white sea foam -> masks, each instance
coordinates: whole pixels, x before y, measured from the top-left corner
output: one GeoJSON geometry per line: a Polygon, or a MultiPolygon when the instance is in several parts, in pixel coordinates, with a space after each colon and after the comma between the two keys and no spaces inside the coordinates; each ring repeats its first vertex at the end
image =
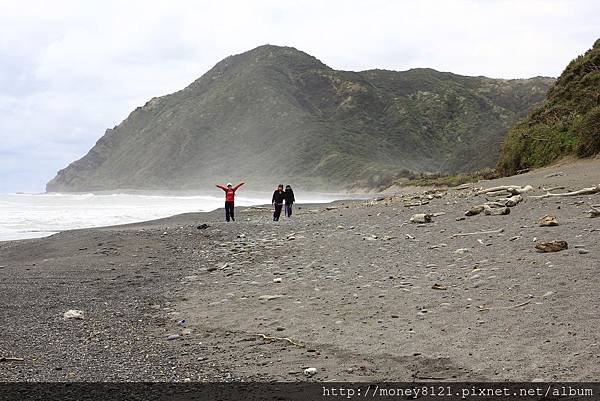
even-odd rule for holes
{"type": "MultiPolygon", "coordinates": [[[[150,194],[94,194],[90,193],[76,194],[51,193],[45,194],[23,194],[0,194],[0,241],[48,236],[54,233],[71,229],[106,226],[144,221],[166,217],[182,213],[209,211],[223,207],[224,195],[182,195],[168,194],[164,195],[150,194]]],[[[270,203],[270,194],[253,194],[246,196],[239,194],[236,197],[236,206],[246,206],[270,203]]],[[[329,202],[340,196],[324,195],[298,200],[305,203],[316,202],[329,202]]]]}

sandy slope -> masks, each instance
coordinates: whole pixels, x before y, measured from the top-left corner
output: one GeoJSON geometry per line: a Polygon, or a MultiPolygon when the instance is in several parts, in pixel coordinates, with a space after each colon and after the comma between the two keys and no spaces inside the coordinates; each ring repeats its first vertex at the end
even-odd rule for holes
{"type": "MultiPolygon", "coordinates": [[[[468,190],[452,190],[420,207],[404,207],[411,195],[374,202],[347,202],[298,208],[292,220],[270,222],[270,212],[251,208],[238,211],[238,223],[224,223],[220,212],[187,215],[127,226],[65,232],[49,238],[0,243],[0,325],[0,356],[21,357],[23,361],[1,362],[0,380],[304,380],[303,367],[317,367],[318,373],[312,380],[408,380],[413,378],[455,380],[596,380],[600,375],[599,315],[600,219],[586,218],[587,202],[600,204],[600,195],[535,200],[528,197],[507,216],[474,216],[457,221],[469,207],[483,200],[468,190]],[[567,251],[544,254],[535,252],[533,240],[565,240],[570,244],[567,251]],[[410,215],[421,212],[446,212],[427,225],[408,224],[410,215]],[[558,216],[559,227],[538,227],[537,220],[548,212],[558,216]],[[68,309],[85,310],[85,320],[62,320],[62,313],[68,309]],[[458,237],[452,234],[503,228],[503,233],[458,237]],[[181,318],[190,321],[185,329],[176,323],[181,318]],[[260,335],[291,339],[268,341],[260,335]],[[207,222],[211,227],[201,231],[195,226],[207,222]],[[433,284],[445,286],[446,290],[431,289],[433,284]],[[172,334],[180,334],[179,339],[166,340],[172,334]]],[[[573,189],[600,184],[600,160],[588,160],[553,167],[477,185],[530,184],[536,188],[563,185],[573,189]],[[545,178],[550,172],[564,171],[564,175],[545,178]]]]}

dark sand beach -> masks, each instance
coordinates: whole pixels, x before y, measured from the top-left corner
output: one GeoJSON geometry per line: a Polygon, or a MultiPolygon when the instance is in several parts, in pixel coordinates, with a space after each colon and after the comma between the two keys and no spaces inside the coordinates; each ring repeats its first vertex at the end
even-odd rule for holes
{"type": "Polygon", "coordinates": [[[423,188],[405,189],[405,195],[370,201],[340,201],[325,205],[297,205],[293,218],[272,223],[270,209],[239,208],[236,223],[224,223],[221,209],[211,213],[186,214],[140,224],[63,232],[47,238],[0,243],[0,358],[0,380],[5,381],[297,381],[516,380],[596,380],[600,375],[600,296],[600,218],[588,218],[589,204],[600,204],[600,194],[539,199],[529,197],[543,194],[542,187],[564,186],[563,192],[600,184],[600,159],[557,165],[521,175],[475,184],[476,188],[510,184],[534,186],[508,216],[464,216],[465,210],[486,200],[471,188],[425,193],[423,188]],[[537,241],[567,240],[568,250],[552,253],[537,253],[537,241]],[[414,213],[443,213],[425,225],[408,222],[414,213]],[[538,220],[548,213],[557,216],[559,226],[539,227],[538,220]],[[84,311],[84,319],[63,319],[63,313],[71,308],[84,311]],[[503,232],[461,236],[455,234],[499,230],[503,232]],[[308,379],[302,371],[311,366],[318,372],[308,379]]]}

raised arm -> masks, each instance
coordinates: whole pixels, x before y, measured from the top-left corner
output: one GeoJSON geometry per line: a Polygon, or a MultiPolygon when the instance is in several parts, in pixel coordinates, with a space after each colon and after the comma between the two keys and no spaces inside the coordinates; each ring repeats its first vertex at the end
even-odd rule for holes
{"type": "Polygon", "coordinates": [[[231,189],[234,191],[235,191],[240,187],[246,183],[242,182],[238,184],[231,189]]]}
{"type": "Polygon", "coordinates": [[[215,186],[225,191],[227,191],[227,188],[221,185],[216,184],[218,185],[215,186]]]}

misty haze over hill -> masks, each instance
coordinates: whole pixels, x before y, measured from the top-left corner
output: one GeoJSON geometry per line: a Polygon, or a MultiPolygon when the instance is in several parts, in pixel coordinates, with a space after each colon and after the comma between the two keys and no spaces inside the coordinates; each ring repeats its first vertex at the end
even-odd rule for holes
{"type": "Polygon", "coordinates": [[[292,48],[266,45],[223,60],[200,78],[181,91],[151,100],[131,113],[121,124],[107,131],[86,156],[72,163],[47,184],[47,191],[92,191],[126,189],[202,189],[217,182],[245,180],[259,187],[269,187],[278,182],[288,182],[301,187],[322,190],[328,188],[381,188],[412,172],[437,172],[452,173],[491,167],[496,164],[500,145],[508,129],[543,99],[554,79],[539,77],[523,80],[508,80],[461,76],[428,69],[417,69],[401,72],[378,70],[355,72],[333,70],[312,56],[292,48]]]}

